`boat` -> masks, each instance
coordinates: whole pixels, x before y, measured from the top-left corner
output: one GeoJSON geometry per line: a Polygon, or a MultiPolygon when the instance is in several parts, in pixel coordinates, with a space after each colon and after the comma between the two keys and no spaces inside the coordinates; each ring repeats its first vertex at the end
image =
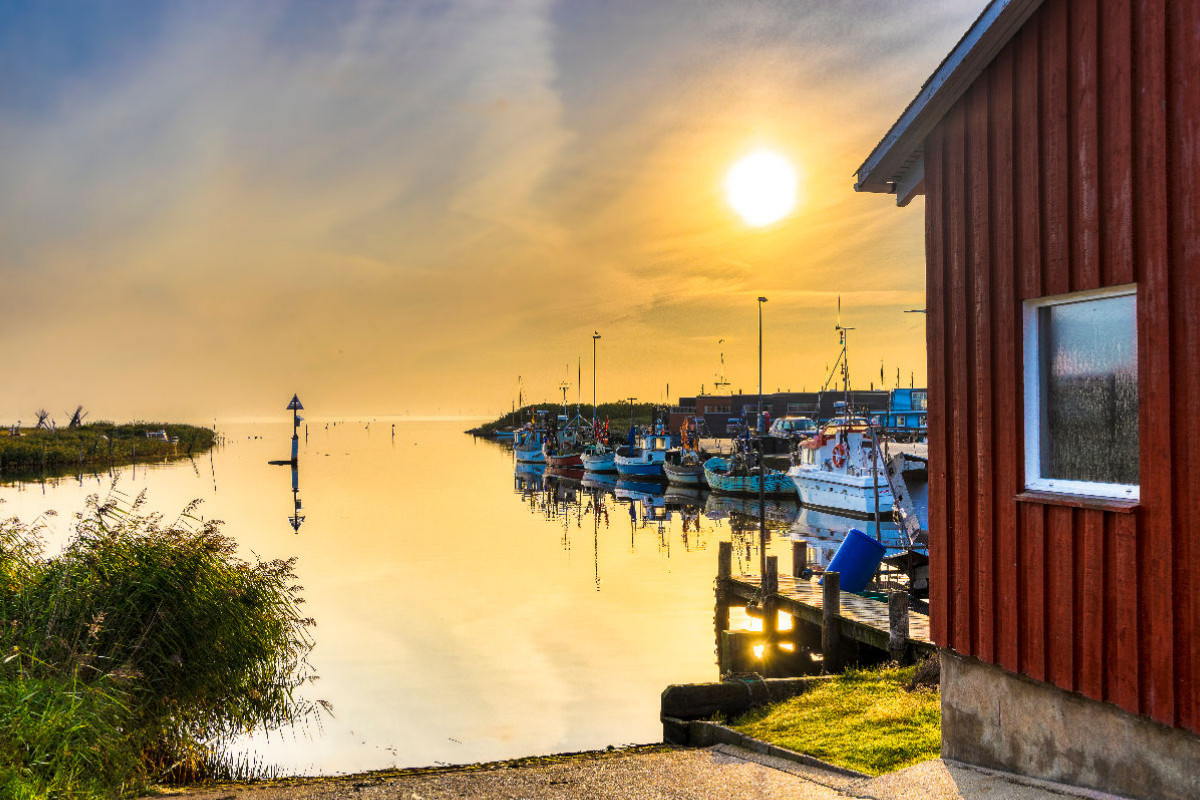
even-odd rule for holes
{"type": "Polygon", "coordinates": [[[673,449],[667,453],[663,465],[663,471],[669,483],[690,486],[706,486],[706,480],[704,467],[705,455],[696,451],[673,449]]]}
{"type": "Polygon", "coordinates": [[[545,436],[543,430],[527,424],[515,432],[513,448],[517,462],[544,464],[546,460],[543,450],[545,436]]]}
{"type": "Polygon", "coordinates": [[[597,421],[592,423],[591,441],[580,452],[581,464],[587,472],[616,472],[615,453],[609,444],[609,423],[607,419],[602,423],[597,421]]]}
{"type": "Polygon", "coordinates": [[[758,495],[761,490],[764,495],[781,496],[795,496],[795,487],[786,474],[765,467],[761,464],[749,465],[743,454],[735,452],[731,458],[713,457],[704,462],[704,474],[709,487],[714,491],[733,494],[758,495]]]}
{"type": "Polygon", "coordinates": [[[583,465],[580,453],[567,450],[552,448],[549,442],[543,443],[543,452],[547,465],[551,467],[567,469],[573,469],[582,471],[583,465]]]}
{"type": "Polygon", "coordinates": [[[636,443],[618,447],[614,460],[617,471],[622,477],[660,479],[664,478],[663,465],[667,451],[671,446],[671,435],[664,433],[635,435],[631,429],[630,439],[636,443]]]}
{"type": "Polygon", "coordinates": [[[893,506],[893,498],[882,457],[878,457],[877,440],[869,422],[864,418],[847,415],[832,419],[818,435],[800,444],[794,465],[787,472],[803,504],[861,518],[873,517],[875,513],[890,514],[893,506]]]}
{"type": "Polygon", "coordinates": [[[580,455],[581,463],[585,470],[592,473],[616,472],[615,453],[606,444],[594,443],[584,448],[580,455]]]}
{"type": "Polygon", "coordinates": [[[513,429],[498,429],[493,432],[493,438],[499,441],[513,441],[515,432],[513,429]]]}
{"type": "Polygon", "coordinates": [[[704,464],[708,456],[699,449],[700,432],[703,419],[695,420],[686,417],[680,428],[680,446],[667,452],[663,465],[663,471],[669,483],[692,486],[705,486],[704,464]]]}

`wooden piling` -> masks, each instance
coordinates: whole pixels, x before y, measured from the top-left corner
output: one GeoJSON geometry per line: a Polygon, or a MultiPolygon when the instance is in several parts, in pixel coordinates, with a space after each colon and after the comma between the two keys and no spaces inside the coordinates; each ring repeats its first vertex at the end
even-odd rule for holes
{"type": "Polygon", "coordinates": [[[805,570],[807,569],[807,542],[803,541],[792,541],[792,574],[794,578],[801,579],[805,570]]]}
{"type": "Polygon", "coordinates": [[[839,672],[841,667],[840,638],[840,572],[825,572],[823,580],[822,608],[823,612],[822,631],[822,650],[826,672],[839,672]]]}
{"type": "Polygon", "coordinates": [[[719,542],[718,551],[718,571],[715,589],[715,606],[714,623],[718,654],[718,670],[722,675],[730,670],[733,662],[728,659],[728,655],[724,641],[724,635],[729,629],[729,598],[727,584],[732,574],[732,542],[719,542]]]}
{"type": "Polygon", "coordinates": [[[766,647],[764,651],[764,662],[768,671],[778,642],[778,556],[769,556],[766,560],[766,570],[762,578],[762,585],[763,633],[766,639],[766,647]]]}
{"type": "Polygon", "coordinates": [[[908,592],[901,590],[889,592],[889,655],[895,661],[903,663],[905,658],[906,642],[909,635],[909,623],[908,592]]]}

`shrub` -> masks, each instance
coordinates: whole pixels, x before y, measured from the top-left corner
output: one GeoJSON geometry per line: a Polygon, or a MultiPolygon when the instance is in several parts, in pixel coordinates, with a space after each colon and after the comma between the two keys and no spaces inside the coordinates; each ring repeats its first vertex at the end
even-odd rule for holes
{"type": "MultiPolygon", "coordinates": [[[[59,556],[42,557],[39,532],[11,519],[0,524],[0,652],[10,654],[0,677],[9,693],[18,682],[61,697],[46,700],[45,734],[49,741],[80,730],[54,719],[102,717],[121,729],[120,743],[152,777],[190,779],[210,774],[221,765],[221,745],[231,737],[249,730],[287,725],[316,713],[320,706],[301,700],[295,690],[313,678],[305,657],[312,647],[307,628],[314,622],[298,613],[300,587],[295,585],[294,560],[246,562],[236,556],[236,543],[221,532],[221,522],[199,522],[190,506],[168,525],[160,515],[143,512],[144,493],[127,509],[90,497],[85,511],[76,515],[75,536],[59,556]]],[[[22,765],[46,783],[72,769],[64,764],[88,751],[88,747],[64,746],[55,759],[22,765]]],[[[124,760],[104,756],[117,783],[134,781],[124,760]]]]}

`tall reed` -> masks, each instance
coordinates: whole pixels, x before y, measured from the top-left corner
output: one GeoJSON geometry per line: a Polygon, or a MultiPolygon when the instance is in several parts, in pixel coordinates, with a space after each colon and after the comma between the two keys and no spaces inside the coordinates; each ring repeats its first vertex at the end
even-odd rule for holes
{"type": "MultiPolygon", "coordinates": [[[[47,714],[22,721],[0,720],[35,730],[37,735],[54,741],[58,715],[110,720],[122,733],[114,738],[138,766],[131,774],[128,761],[103,755],[117,785],[134,785],[143,777],[190,780],[220,772],[222,745],[239,733],[290,725],[318,714],[322,704],[304,701],[296,690],[315,678],[306,658],[313,644],[308,630],[315,623],[301,614],[294,559],[247,562],[237,556],[235,542],[221,532],[222,523],[197,519],[194,502],[172,522],[144,510],[144,493],[129,507],[89,497],[85,510],[75,515],[73,539],[58,556],[43,556],[41,530],[12,519],[0,522],[0,651],[7,654],[0,675],[0,713],[11,713],[2,700],[22,685],[52,694],[56,686],[63,697],[46,699],[47,714]]],[[[63,745],[56,758],[26,757],[0,749],[0,777],[7,767],[50,784],[84,753],[108,746],[97,740],[87,747],[63,745]]]]}

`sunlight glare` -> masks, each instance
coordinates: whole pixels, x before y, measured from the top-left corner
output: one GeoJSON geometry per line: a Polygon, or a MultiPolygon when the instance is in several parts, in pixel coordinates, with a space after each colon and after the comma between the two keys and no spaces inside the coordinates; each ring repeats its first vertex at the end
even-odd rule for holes
{"type": "Polygon", "coordinates": [[[726,176],[725,183],[726,198],[731,207],[751,226],[760,227],[776,222],[791,212],[796,203],[797,191],[797,180],[796,171],[787,159],[777,153],[766,150],[758,150],[742,158],[731,167],[726,176]]]}

